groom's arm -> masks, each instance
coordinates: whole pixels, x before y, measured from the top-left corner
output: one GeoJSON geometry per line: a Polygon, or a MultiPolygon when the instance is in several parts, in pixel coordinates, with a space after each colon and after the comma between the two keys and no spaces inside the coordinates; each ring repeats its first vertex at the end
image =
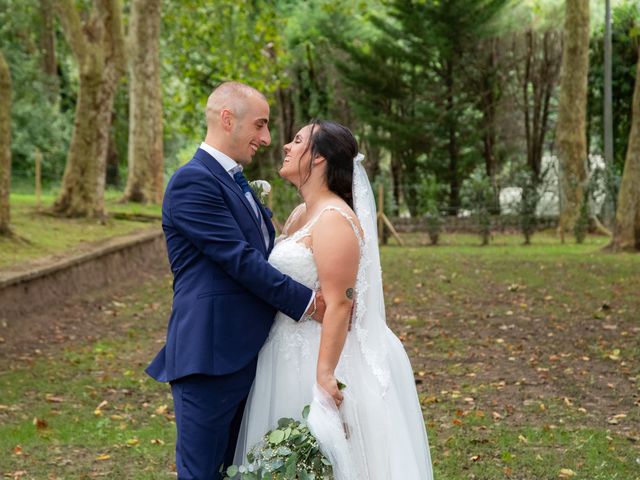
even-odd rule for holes
{"type": "Polygon", "coordinates": [[[196,171],[184,168],[175,174],[168,200],[170,218],[176,228],[186,237],[208,258],[217,264],[231,277],[249,291],[293,319],[300,319],[312,303],[313,291],[284,274],[268,263],[261,253],[244,240],[244,234],[224,202],[220,184],[196,171]]]}

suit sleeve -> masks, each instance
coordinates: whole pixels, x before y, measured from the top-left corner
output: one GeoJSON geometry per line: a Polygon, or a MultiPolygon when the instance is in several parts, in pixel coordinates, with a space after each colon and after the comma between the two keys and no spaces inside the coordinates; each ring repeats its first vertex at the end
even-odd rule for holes
{"type": "Polygon", "coordinates": [[[171,189],[169,201],[170,217],[175,227],[186,237],[208,258],[217,264],[232,278],[262,300],[296,320],[302,317],[308,306],[313,294],[312,290],[285,275],[267,262],[262,253],[248,243],[235,218],[231,215],[220,190],[223,186],[198,172],[188,169],[184,169],[176,173],[171,189]]]}

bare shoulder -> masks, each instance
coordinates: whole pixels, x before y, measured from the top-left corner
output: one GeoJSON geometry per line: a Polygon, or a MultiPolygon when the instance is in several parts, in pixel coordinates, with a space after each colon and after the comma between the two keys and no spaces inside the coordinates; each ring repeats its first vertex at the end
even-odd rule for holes
{"type": "Polygon", "coordinates": [[[294,232],[301,228],[305,218],[306,218],[306,207],[305,203],[301,203],[293,209],[288,218],[283,229],[283,234],[289,234],[289,232],[294,232]]]}
{"type": "Polygon", "coordinates": [[[314,234],[317,233],[321,236],[327,235],[346,234],[356,232],[361,238],[362,232],[362,228],[358,219],[352,208],[345,202],[340,202],[334,201],[324,206],[314,229],[314,234]]]}

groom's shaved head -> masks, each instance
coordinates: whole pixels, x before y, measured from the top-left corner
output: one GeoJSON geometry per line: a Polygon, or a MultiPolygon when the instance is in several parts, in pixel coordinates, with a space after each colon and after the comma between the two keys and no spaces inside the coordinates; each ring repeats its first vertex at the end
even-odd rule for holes
{"type": "Polygon", "coordinates": [[[205,142],[243,165],[248,165],[259,148],[270,144],[271,139],[268,127],[269,117],[269,105],[264,95],[255,89],[245,84],[238,82],[225,82],[218,86],[209,96],[206,109],[207,131],[205,142]]]}
{"type": "Polygon", "coordinates": [[[206,119],[208,125],[212,125],[219,116],[222,109],[228,109],[238,118],[243,118],[247,110],[248,106],[247,100],[252,97],[257,97],[266,101],[266,97],[256,89],[245,84],[238,82],[229,81],[221,84],[213,90],[208,99],[206,107],[206,119]]]}

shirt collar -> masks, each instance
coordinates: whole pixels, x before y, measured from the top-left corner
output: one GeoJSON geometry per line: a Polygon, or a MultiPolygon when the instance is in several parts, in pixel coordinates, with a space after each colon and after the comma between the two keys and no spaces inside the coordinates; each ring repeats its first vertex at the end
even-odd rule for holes
{"type": "Polygon", "coordinates": [[[242,165],[238,164],[238,163],[227,155],[215,148],[209,145],[202,141],[200,148],[210,154],[232,177],[233,175],[232,171],[237,171],[238,167],[242,172],[242,165]]]}

